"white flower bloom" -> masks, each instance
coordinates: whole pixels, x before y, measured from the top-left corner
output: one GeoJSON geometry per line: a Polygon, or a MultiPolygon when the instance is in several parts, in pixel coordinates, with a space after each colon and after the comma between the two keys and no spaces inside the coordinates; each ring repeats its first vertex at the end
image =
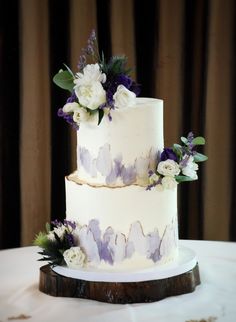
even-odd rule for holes
{"type": "Polygon", "coordinates": [[[79,104],[75,102],[71,102],[73,103],[66,103],[63,107],[63,112],[66,113],[71,113],[75,111],[75,110],[79,108],[79,104]]]}
{"type": "Polygon", "coordinates": [[[83,72],[84,73],[77,73],[74,82],[76,85],[76,86],[87,85],[91,84],[95,82],[99,82],[104,83],[106,82],[106,74],[102,73],[98,64],[97,63],[95,64],[89,64],[84,67],[83,72]]]}
{"type": "Polygon", "coordinates": [[[74,122],[78,124],[79,126],[80,122],[84,122],[88,120],[90,115],[89,114],[85,108],[80,107],[75,110],[74,109],[73,118],[74,122]]]}
{"type": "Polygon", "coordinates": [[[161,176],[159,176],[155,173],[153,173],[149,178],[149,182],[152,184],[158,181],[160,177],[161,176]]]}
{"type": "Polygon", "coordinates": [[[167,161],[162,161],[158,164],[157,171],[161,174],[165,176],[169,176],[173,177],[179,174],[180,172],[179,164],[173,160],[169,159],[165,160],[167,161]]]}
{"type": "Polygon", "coordinates": [[[79,246],[75,246],[77,247],[71,247],[71,248],[66,250],[63,254],[64,259],[68,267],[74,269],[78,269],[84,267],[86,262],[86,256],[79,246]]]}
{"type": "Polygon", "coordinates": [[[55,232],[57,236],[62,240],[64,236],[66,230],[68,230],[66,226],[62,225],[57,227],[56,227],[51,231],[49,232],[47,236],[49,240],[54,241],[55,241],[55,237],[54,234],[55,232]]]}
{"type": "Polygon", "coordinates": [[[55,232],[51,231],[47,234],[47,238],[51,241],[55,241],[55,238],[54,233],[55,232]]]}
{"type": "Polygon", "coordinates": [[[116,92],[113,96],[114,102],[115,107],[120,108],[130,107],[134,105],[135,103],[136,96],[135,93],[129,90],[123,85],[119,85],[116,92]]]}
{"type": "Polygon", "coordinates": [[[185,175],[189,177],[194,180],[197,180],[198,178],[196,171],[198,170],[198,164],[194,162],[194,160],[193,156],[190,156],[187,163],[185,167],[183,167],[182,172],[185,175]]]}
{"type": "Polygon", "coordinates": [[[163,176],[162,183],[163,187],[166,189],[174,189],[177,185],[177,183],[175,179],[171,176],[165,176],[164,178],[163,176]]]}
{"type": "Polygon", "coordinates": [[[97,109],[100,105],[105,103],[106,101],[106,93],[102,86],[100,82],[97,81],[86,85],[76,86],[74,87],[75,91],[75,93],[81,105],[93,110],[97,109]]]}

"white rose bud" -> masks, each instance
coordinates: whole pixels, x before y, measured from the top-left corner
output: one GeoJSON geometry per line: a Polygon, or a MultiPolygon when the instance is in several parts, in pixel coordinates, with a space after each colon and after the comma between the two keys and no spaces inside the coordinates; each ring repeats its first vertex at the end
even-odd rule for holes
{"type": "Polygon", "coordinates": [[[63,254],[64,259],[68,267],[74,269],[78,269],[84,267],[86,262],[86,257],[84,253],[79,246],[75,246],[77,247],[71,247],[71,248],[66,250],[63,254]]]}
{"type": "Polygon", "coordinates": [[[73,121],[79,125],[81,123],[79,122],[84,122],[88,120],[89,118],[89,113],[84,108],[80,107],[81,108],[77,108],[74,112],[73,117],[73,121]]]}
{"type": "Polygon", "coordinates": [[[158,165],[157,171],[161,174],[165,176],[169,176],[173,177],[179,174],[180,173],[180,169],[178,163],[173,160],[169,159],[165,160],[167,161],[161,161],[158,165]]]}
{"type": "Polygon", "coordinates": [[[160,177],[161,176],[159,176],[155,173],[153,173],[149,178],[149,182],[152,184],[158,181],[160,177]]]}
{"type": "Polygon", "coordinates": [[[133,106],[135,103],[136,96],[135,93],[129,90],[123,85],[119,85],[116,92],[113,96],[114,102],[115,107],[120,108],[124,108],[133,106]]]}
{"type": "Polygon", "coordinates": [[[163,187],[166,189],[172,189],[176,188],[177,184],[176,180],[171,176],[165,176],[164,178],[163,176],[162,183],[163,187]]]}
{"type": "Polygon", "coordinates": [[[75,110],[79,108],[79,104],[75,102],[71,102],[73,103],[66,103],[63,107],[63,112],[66,113],[71,113],[75,111],[75,110]]]}
{"type": "Polygon", "coordinates": [[[96,82],[89,84],[85,85],[77,86],[74,87],[75,91],[75,93],[81,105],[90,109],[93,110],[97,109],[98,107],[106,102],[106,93],[102,86],[100,82],[96,82]]]}

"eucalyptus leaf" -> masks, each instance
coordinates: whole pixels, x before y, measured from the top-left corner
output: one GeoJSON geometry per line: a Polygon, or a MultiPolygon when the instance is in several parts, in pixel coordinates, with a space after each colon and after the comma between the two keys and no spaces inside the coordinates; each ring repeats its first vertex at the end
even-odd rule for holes
{"type": "Polygon", "coordinates": [[[193,179],[187,176],[179,175],[180,176],[175,176],[175,178],[178,183],[190,181],[194,181],[196,179],[193,179]]]}
{"type": "Polygon", "coordinates": [[[104,116],[104,110],[102,109],[98,109],[98,126],[100,124],[104,116]]]}
{"type": "Polygon", "coordinates": [[[208,160],[208,157],[203,154],[199,153],[196,153],[194,156],[194,161],[197,162],[202,162],[208,160]]]}
{"type": "Polygon", "coordinates": [[[75,76],[71,69],[64,63],[64,65],[69,73],[70,73],[74,80],[75,76]]]}
{"type": "Polygon", "coordinates": [[[204,145],[205,143],[205,139],[204,138],[199,136],[199,137],[194,138],[192,142],[192,144],[197,145],[204,145]]]}
{"type": "Polygon", "coordinates": [[[55,84],[63,89],[68,90],[71,92],[73,92],[74,84],[74,78],[68,70],[57,73],[54,77],[53,80],[53,81],[55,84]]]}
{"type": "Polygon", "coordinates": [[[48,223],[46,223],[46,232],[49,233],[51,229],[51,225],[48,223]]]}
{"type": "Polygon", "coordinates": [[[174,144],[173,146],[173,150],[178,157],[181,158],[182,156],[182,146],[178,144],[174,144]]]}
{"type": "Polygon", "coordinates": [[[187,145],[188,143],[188,139],[184,137],[181,137],[181,141],[185,144],[187,145]]]}

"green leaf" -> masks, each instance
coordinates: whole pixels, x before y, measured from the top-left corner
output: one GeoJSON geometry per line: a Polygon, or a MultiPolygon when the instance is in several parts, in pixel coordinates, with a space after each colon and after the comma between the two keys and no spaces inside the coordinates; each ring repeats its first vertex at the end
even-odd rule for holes
{"type": "Polygon", "coordinates": [[[71,69],[64,63],[64,65],[69,73],[70,73],[74,80],[75,76],[71,69]]]}
{"type": "Polygon", "coordinates": [[[178,183],[190,181],[194,181],[196,179],[193,179],[187,176],[179,175],[180,176],[175,176],[175,178],[178,183]]]}
{"type": "Polygon", "coordinates": [[[194,161],[197,162],[203,162],[209,159],[208,158],[208,157],[203,154],[199,153],[196,153],[194,156],[194,161]]]}
{"type": "Polygon", "coordinates": [[[174,144],[173,146],[173,150],[178,157],[178,158],[182,158],[182,146],[178,144],[174,144]]]}
{"type": "Polygon", "coordinates": [[[44,232],[39,232],[38,236],[37,234],[33,242],[33,245],[38,246],[42,248],[47,248],[49,243],[49,241],[47,237],[47,234],[43,233],[44,232]]]}
{"type": "Polygon", "coordinates": [[[192,142],[192,144],[197,145],[204,145],[205,143],[205,139],[204,138],[199,136],[199,137],[194,138],[192,142]]]}
{"type": "Polygon", "coordinates": [[[46,232],[49,233],[51,229],[51,225],[48,223],[46,223],[46,232]]]}
{"type": "Polygon", "coordinates": [[[74,84],[74,78],[68,70],[66,71],[61,71],[54,76],[53,81],[55,84],[63,89],[68,90],[71,92],[73,92],[74,84]]]}
{"type": "Polygon", "coordinates": [[[98,126],[100,124],[103,118],[104,114],[104,110],[102,109],[98,109],[98,126]]]}
{"type": "Polygon", "coordinates": [[[188,142],[187,138],[183,137],[181,137],[181,141],[186,145],[188,144],[188,142]]]}

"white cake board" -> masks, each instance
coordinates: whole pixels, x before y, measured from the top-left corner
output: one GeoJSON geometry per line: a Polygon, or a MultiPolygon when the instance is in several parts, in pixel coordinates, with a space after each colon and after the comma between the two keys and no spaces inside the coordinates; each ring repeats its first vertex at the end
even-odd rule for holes
{"type": "Polygon", "coordinates": [[[97,282],[136,282],[158,280],[180,275],[189,271],[195,267],[197,263],[196,255],[194,251],[188,248],[180,246],[179,249],[179,253],[176,261],[171,263],[144,269],[138,270],[120,271],[112,270],[106,270],[93,268],[79,269],[81,270],[67,268],[62,266],[56,266],[51,269],[58,274],[63,276],[81,280],[97,282]]]}

